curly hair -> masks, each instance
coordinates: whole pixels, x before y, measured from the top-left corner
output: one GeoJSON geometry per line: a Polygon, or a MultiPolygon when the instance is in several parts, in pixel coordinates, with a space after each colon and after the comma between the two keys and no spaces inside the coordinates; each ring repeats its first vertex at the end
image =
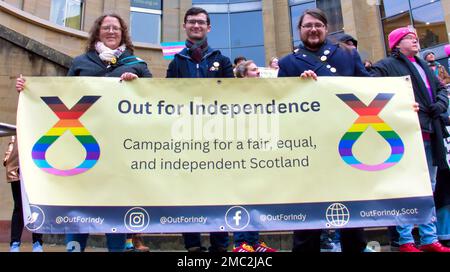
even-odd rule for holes
{"type": "Polygon", "coordinates": [[[122,17],[117,14],[113,13],[108,13],[110,14],[105,14],[97,18],[89,32],[88,44],[86,50],[87,51],[95,50],[95,46],[96,42],[100,41],[100,28],[103,21],[106,17],[112,17],[117,18],[121,26],[122,36],[122,38],[120,44],[125,44],[126,47],[133,55],[134,51],[134,47],[132,43],[127,24],[126,23],[122,18],[122,17]]]}

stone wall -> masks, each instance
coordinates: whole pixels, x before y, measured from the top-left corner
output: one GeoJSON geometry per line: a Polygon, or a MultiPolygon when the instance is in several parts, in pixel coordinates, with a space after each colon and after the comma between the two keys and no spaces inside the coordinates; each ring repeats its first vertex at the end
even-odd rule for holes
{"type": "MultiPolygon", "coordinates": [[[[18,94],[15,90],[15,77],[21,73],[28,76],[64,76],[67,72],[67,68],[19,46],[0,37],[0,57],[3,61],[0,64],[0,122],[16,124],[16,115],[18,98],[18,94]]],[[[10,185],[5,182],[5,168],[0,166],[0,221],[10,220],[13,205],[12,201],[10,185]]],[[[10,137],[4,137],[0,139],[0,152],[2,160],[10,137]]]]}
{"type": "MultiPolygon", "coordinates": [[[[0,25],[19,33],[26,37],[38,42],[72,58],[81,54],[85,51],[86,43],[88,36],[88,32],[81,31],[59,26],[22,10],[0,1],[0,25]]],[[[136,55],[147,61],[152,72],[155,77],[164,77],[167,69],[168,62],[163,60],[161,48],[157,45],[146,44],[142,43],[135,43],[136,51],[136,55]]],[[[101,6],[96,6],[93,4],[92,9],[98,11],[92,12],[92,15],[85,20],[91,20],[90,25],[92,25],[93,21],[104,12],[115,10],[101,6]]],[[[129,4],[125,11],[129,14],[129,4]]],[[[128,1],[117,1],[122,3],[128,1]]],[[[86,29],[89,30],[91,26],[86,29]]]]}
{"type": "Polygon", "coordinates": [[[367,58],[373,61],[376,61],[385,57],[384,45],[383,43],[381,23],[378,11],[378,6],[374,4],[377,1],[346,0],[341,0],[341,5],[345,32],[355,37],[358,41],[358,51],[360,52],[362,59],[367,58]]]}
{"type": "Polygon", "coordinates": [[[272,57],[276,57],[280,58],[292,51],[292,43],[291,30],[290,15],[288,1],[282,0],[263,0],[263,14],[264,34],[265,56],[267,66],[272,57]]]}
{"type": "Polygon", "coordinates": [[[448,38],[450,42],[450,0],[441,0],[441,2],[443,9],[445,18],[445,22],[447,31],[448,38]]]}
{"type": "MultiPolygon", "coordinates": [[[[83,53],[85,49],[88,33],[55,25],[46,20],[22,10],[22,4],[26,3],[25,8],[34,7],[39,14],[37,1],[0,1],[0,56],[2,60],[0,64],[0,122],[15,124],[18,96],[15,90],[15,79],[20,74],[26,76],[65,76],[70,65],[72,58],[83,53]]],[[[157,46],[137,43],[135,53],[147,62],[151,71],[155,77],[164,77],[169,62],[163,60],[161,49],[157,46]]],[[[4,167],[0,167],[0,230],[5,229],[5,224],[9,226],[12,208],[12,200],[10,186],[5,181],[5,172],[4,167]]],[[[9,138],[0,138],[0,153],[3,158],[9,138]]],[[[92,6],[92,10],[98,9],[101,14],[115,5],[112,0],[109,6],[101,5],[97,7],[92,6]]],[[[85,20],[94,20],[98,16],[94,11],[91,16],[85,20]]],[[[129,6],[120,8],[129,15],[129,6]]],[[[44,5],[46,1],[38,2],[44,5]]],[[[115,1],[122,3],[129,1],[115,1]]],[[[95,1],[88,1],[94,4],[95,1]]]]}

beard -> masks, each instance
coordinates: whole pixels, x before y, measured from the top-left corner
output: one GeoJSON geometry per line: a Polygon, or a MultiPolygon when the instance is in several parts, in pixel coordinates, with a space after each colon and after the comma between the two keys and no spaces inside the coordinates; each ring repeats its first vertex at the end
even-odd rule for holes
{"type": "Polygon", "coordinates": [[[320,49],[320,48],[324,43],[324,41],[322,41],[319,39],[318,41],[310,42],[309,39],[305,39],[305,41],[303,41],[304,46],[309,49],[315,51],[319,49],[320,49]]]}
{"type": "Polygon", "coordinates": [[[317,33],[307,33],[303,34],[306,36],[300,38],[302,41],[304,46],[309,49],[313,51],[317,51],[325,42],[325,36],[322,34],[324,33],[315,32],[317,33]],[[310,38],[312,37],[313,39],[310,38]]]}

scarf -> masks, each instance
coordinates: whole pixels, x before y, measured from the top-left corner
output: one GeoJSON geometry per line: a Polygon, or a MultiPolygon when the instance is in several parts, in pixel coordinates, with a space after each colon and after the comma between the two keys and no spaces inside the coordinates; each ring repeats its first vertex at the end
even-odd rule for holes
{"type": "Polygon", "coordinates": [[[435,77],[439,77],[439,69],[438,69],[440,64],[438,62],[434,61],[435,62],[430,62],[428,63],[430,68],[434,73],[437,76],[435,77]]]}
{"type": "MultiPolygon", "coordinates": [[[[446,159],[446,148],[443,139],[448,136],[446,128],[441,118],[431,119],[431,124],[433,132],[430,135],[431,147],[433,156],[433,165],[437,166],[440,169],[448,169],[448,165],[446,159]]],[[[393,50],[392,56],[402,62],[408,69],[411,76],[412,83],[415,96],[417,100],[427,108],[432,103],[426,91],[426,86],[417,70],[408,58],[397,50],[393,50]]],[[[432,77],[433,75],[430,70],[425,63],[420,61],[416,57],[417,64],[421,66],[427,75],[428,79],[432,77]]]]}
{"type": "Polygon", "coordinates": [[[121,45],[121,46],[114,50],[111,49],[107,47],[104,43],[99,41],[100,42],[97,42],[95,46],[96,50],[99,55],[99,56],[102,61],[114,64],[121,55],[126,49],[126,48],[125,44],[121,45]]]}
{"type": "Polygon", "coordinates": [[[202,40],[195,43],[193,43],[189,40],[186,40],[186,46],[189,50],[188,49],[189,54],[194,61],[198,63],[200,63],[202,59],[205,52],[207,51],[208,47],[208,43],[206,38],[202,40]]]}
{"type": "Polygon", "coordinates": [[[424,69],[418,64],[414,57],[407,57],[415,67],[419,73],[426,87],[427,87],[428,93],[432,102],[435,102],[434,99],[432,91],[432,88],[429,80],[424,69]]]}

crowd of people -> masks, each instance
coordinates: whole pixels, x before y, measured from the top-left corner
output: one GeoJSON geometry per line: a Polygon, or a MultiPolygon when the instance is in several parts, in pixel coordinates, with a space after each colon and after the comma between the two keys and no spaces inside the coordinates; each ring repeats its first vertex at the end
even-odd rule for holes
{"type": "MultiPolygon", "coordinates": [[[[393,30],[388,37],[391,55],[373,64],[370,60],[362,61],[358,52],[358,41],[351,36],[346,34],[331,39],[328,35],[328,21],[324,12],[319,9],[308,9],[300,17],[297,27],[302,42],[292,53],[280,58],[274,57],[270,59],[268,68],[277,71],[278,77],[299,77],[305,80],[315,80],[319,77],[326,76],[376,77],[411,76],[416,103],[413,107],[419,117],[430,178],[431,187],[440,198],[429,216],[430,221],[418,226],[420,235],[420,246],[416,246],[412,232],[414,225],[403,225],[389,228],[392,245],[398,245],[401,252],[450,252],[450,202],[450,186],[442,185],[449,180],[449,170],[444,139],[449,136],[445,126],[450,124],[448,94],[445,85],[450,83],[450,77],[445,68],[435,60],[435,54],[430,51],[425,52],[422,59],[418,54],[420,49],[417,34],[406,26],[393,30]]],[[[134,55],[134,48],[130,38],[127,26],[121,17],[115,14],[107,14],[97,19],[92,28],[86,52],[74,59],[67,76],[119,77],[123,80],[129,81],[152,76],[146,63],[134,55]]],[[[208,12],[201,8],[193,7],[186,12],[183,26],[186,33],[186,47],[174,57],[167,69],[167,78],[260,78],[259,67],[252,61],[243,56],[235,58],[233,63],[217,49],[211,48],[208,44],[207,35],[211,30],[211,24],[208,12]]],[[[11,232],[11,251],[16,252],[20,250],[21,235],[23,224],[20,193],[19,170],[16,139],[13,137],[4,161],[13,192],[14,204],[11,232]]],[[[292,251],[297,252],[319,252],[323,246],[324,236],[327,232],[316,230],[294,230],[292,251]]],[[[334,232],[343,252],[367,252],[366,236],[363,228],[344,228],[334,232]]],[[[276,252],[274,248],[270,247],[260,239],[259,232],[235,232],[233,252],[276,252]]],[[[127,234],[106,234],[109,251],[148,251],[139,236],[127,234]]],[[[216,232],[210,234],[209,252],[226,252],[229,246],[229,236],[227,232],[216,232]]],[[[208,250],[201,244],[200,233],[183,233],[186,250],[190,252],[200,252],[208,250]]],[[[75,241],[81,245],[80,251],[84,251],[89,233],[84,234],[66,234],[66,240],[68,245],[75,241]]],[[[42,235],[33,233],[33,251],[42,251],[42,235]]],[[[20,92],[24,90],[27,80],[21,76],[16,79],[16,89],[20,92]]],[[[67,251],[75,250],[69,246],[67,251]]]]}

